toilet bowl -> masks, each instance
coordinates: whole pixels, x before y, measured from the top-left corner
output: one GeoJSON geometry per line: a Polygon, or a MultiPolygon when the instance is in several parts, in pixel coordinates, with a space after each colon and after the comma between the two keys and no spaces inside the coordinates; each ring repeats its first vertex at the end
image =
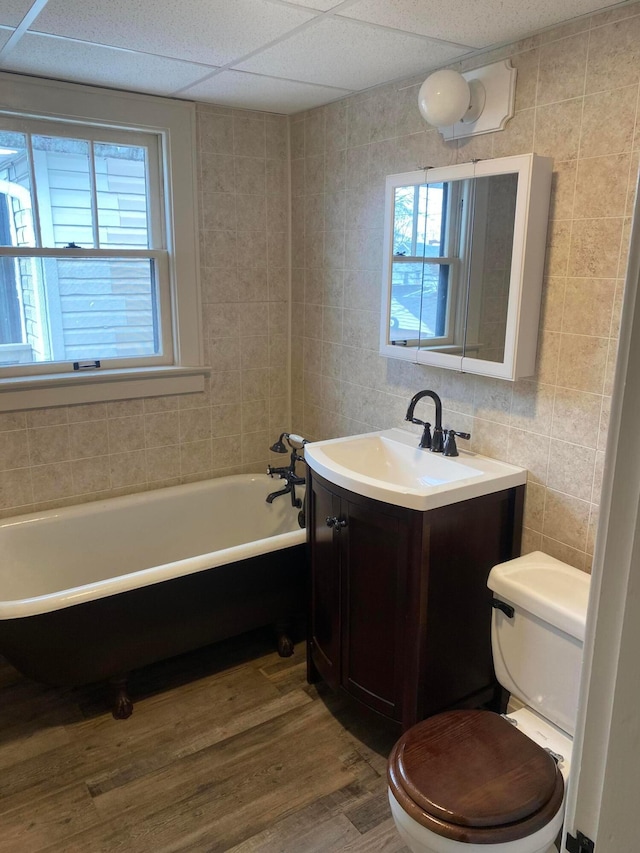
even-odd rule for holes
{"type": "Polygon", "coordinates": [[[394,746],[388,762],[389,801],[395,824],[405,844],[414,853],[553,853],[564,815],[564,782],[569,772],[590,577],[540,552],[494,567],[488,582],[493,591],[492,646],[498,680],[525,706],[505,716],[482,710],[453,710],[428,718],[406,731],[394,746]]]}

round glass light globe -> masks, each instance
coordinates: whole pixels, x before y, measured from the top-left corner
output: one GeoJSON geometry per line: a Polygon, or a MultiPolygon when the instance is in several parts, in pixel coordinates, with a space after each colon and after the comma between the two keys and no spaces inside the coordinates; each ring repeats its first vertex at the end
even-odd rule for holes
{"type": "Polygon", "coordinates": [[[444,127],[452,125],[461,120],[469,108],[470,102],[470,86],[459,72],[449,69],[443,69],[432,74],[426,79],[419,90],[418,101],[420,113],[427,122],[437,127],[444,127]]]}

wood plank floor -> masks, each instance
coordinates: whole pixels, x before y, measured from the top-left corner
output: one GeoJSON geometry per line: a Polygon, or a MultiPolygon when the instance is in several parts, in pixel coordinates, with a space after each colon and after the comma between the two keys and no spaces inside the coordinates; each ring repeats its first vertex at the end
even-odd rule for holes
{"type": "Polygon", "coordinates": [[[353,708],[322,685],[310,686],[305,681],[304,643],[298,644],[293,658],[281,659],[272,650],[272,639],[267,632],[257,632],[137,671],[129,683],[136,710],[129,720],[116,722],[105,708],[102,688],[52,689],[24,679],[9,665],[0,661],[0,853],[126,851],[162,853],[173,851],[253,853],[322,853],[330,851],[408,853],[395,830],[386,799],[386,758],[396,736],[382,721],[363,719],[353,708]]]}

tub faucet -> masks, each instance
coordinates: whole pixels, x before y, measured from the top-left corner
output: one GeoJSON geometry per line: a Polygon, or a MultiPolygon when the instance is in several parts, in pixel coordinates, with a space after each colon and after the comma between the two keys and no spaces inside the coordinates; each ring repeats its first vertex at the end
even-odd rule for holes
{"type": "Polygon", "coordinates": [[[442,405],[441,400],[435,392],[430,390],[424,390],[415,394],[412,398],[406,413],[405,420],[424,427],[423,433],[419,443],[420,448],[430,449],[433,452],[442,452],[444,447],[444,441],[442,425],[442,405]],[[414,411],[417,403],[424,397],[430,397],[433,401],[435,405],[435,423],[432,437],[431,433],[431,424],[414,417],[414,411]]]}
{"type": "Polygon", "coordinates": [[[270,493],[265,502],[272,503],[275,498],[283,495],[290,494],[292,507],[301,509],[302,505],[302,500],[296,496],[295,488],[305,484],[305,478],[296,474],[295,467],[297,462],[304,462],[304,457],[300,452],[307,440],[297,434],[283,433],[270,449],[275,452],[284,454],[290,452],[290,465],[279,467],[268,465],[267,473],[271,478],[276,477],[286,481],[286,485],[281,489],[270,493]],[[296,448],[292,442],[302,445],[302,448],[296,448]],[[285,440],[289,447],[285,446],[285,440]]]}

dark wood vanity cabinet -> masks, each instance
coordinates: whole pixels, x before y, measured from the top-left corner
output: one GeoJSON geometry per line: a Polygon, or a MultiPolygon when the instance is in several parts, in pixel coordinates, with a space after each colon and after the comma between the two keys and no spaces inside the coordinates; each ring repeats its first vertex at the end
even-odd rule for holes
{"type": "Polygon", "coordinates": [[[485,583],[491,566],[520,554],[524,486],[514,488],[426,512],[411,510],[365,498],[334,485],[310,470],[308,480],[308,532],[311,566],[310,621],[308,647],[308,681],[321,678],[334,688],[341,688],[363,704],[406,727],[427,716],[452,707],[476,706],[496,700],[499,695],[492,666],[490,640],[491,594],[485,583]]]}

